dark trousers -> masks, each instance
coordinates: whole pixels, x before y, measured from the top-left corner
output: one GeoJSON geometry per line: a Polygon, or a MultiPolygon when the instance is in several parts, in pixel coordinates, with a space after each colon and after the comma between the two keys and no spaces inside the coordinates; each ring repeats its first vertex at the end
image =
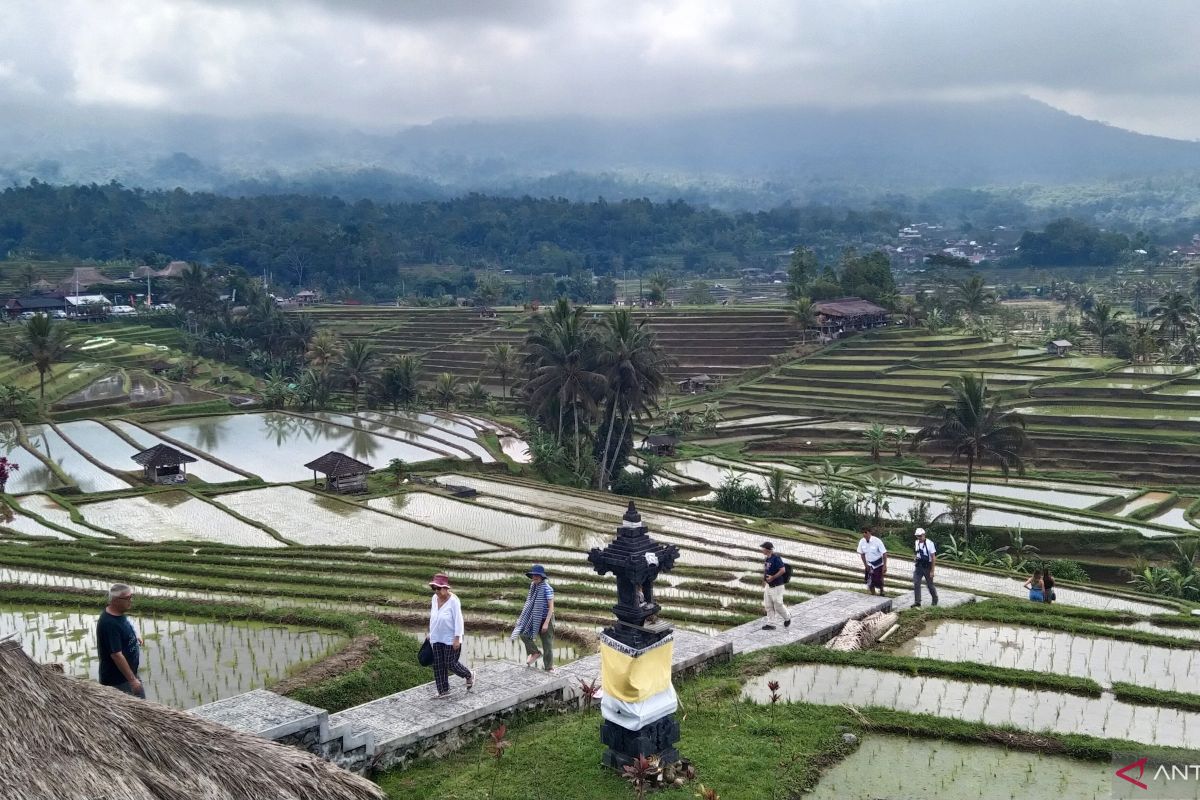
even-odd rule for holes
{"type": "Polygon", "coordinates": [[[928,587],[931,599],[932,605],[936,606],[938,603],[938,595],[931,573],[932,564],[920,561],[914,561],[913,577],[914,605],[921,605],[922,601],[922,593],[921,582],[924,581],[928,587]]]}
{"type": "Polygon", "coordinates": [[[460,651],[447,644],[437,643],[432,643],[434,658],[433,666],[437,691],[439,695],[447,693],[449,689],[448,677],[451,672],[460,677],[468,680],[473,674],[459,662],[460,651]]]}

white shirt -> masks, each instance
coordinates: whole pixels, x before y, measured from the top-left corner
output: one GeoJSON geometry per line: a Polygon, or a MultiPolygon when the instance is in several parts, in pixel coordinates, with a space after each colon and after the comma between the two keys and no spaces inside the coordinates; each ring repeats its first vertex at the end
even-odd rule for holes
{"type": "Polygon", "coordinates": [[[452,645],[456,636],[461,638],[464,634],[464,623],[459,598],[455,595],[451,594],[448,600],[439,608],[437,596],[432,597],[431,611],[429,627],[429,638],[431,643],[440,643],[448,645],[452,645]]]}
{"type": "Polygon", "coordinates": [[[865,537],[861,539],[858,544],[857,551],[860,555],[864,555],[869,564],[879,562],[887,552],[886,548],[880,538],[874,536],[868,541],[865,537]]]}
{"type": "Polygon", "coordinates": [[[920,540],[915,541],[914,549],[914,553],[920,553],[924,547],[930,557],[934,556],[936,553],[936,547],[933,541],[932,541],[927,538],[923,544],[920,540]]]}

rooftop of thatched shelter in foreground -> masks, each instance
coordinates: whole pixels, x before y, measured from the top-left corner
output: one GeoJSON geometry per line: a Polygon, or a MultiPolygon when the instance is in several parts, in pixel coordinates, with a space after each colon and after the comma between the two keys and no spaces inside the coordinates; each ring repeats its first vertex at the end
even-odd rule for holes
{"type": "Polygon", "coordinates": [[[100,685],[59,674],[32,661],[14,641],[0,641],[0,785],[0,800],[95,800],[99,798],[130,800],[379,800],[385,796],[375,785],[313,755],[248,734],[240,733],[184,712],[130,697],[100,685]]]}

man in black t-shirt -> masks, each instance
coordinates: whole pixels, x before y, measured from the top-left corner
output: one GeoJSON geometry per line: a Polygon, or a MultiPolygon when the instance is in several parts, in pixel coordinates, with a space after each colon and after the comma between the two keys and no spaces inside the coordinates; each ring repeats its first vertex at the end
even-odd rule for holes
{"type": "Polygon", "coordinates": [[[109,603],[99,617],[97,625],[97,650],[99,658],[99,680],[102,685],[113,687],[123,692],[145,699],[144,687],[136,674],[140,665],[140,647],[142,643],[126,615],[131,608],[133,593],[130,586],[123,584],[114,584],[109,591],[109,603]]]}
{"type": "Polygon", "coordinates": [[[763,625],[762,630],[773,630],[777,628],[772,622],[773,615],[778,614],[785,628],[790,626],[790,617],[784,603],[784,591],[786,567],[781,557],[775,553],[772,542],[765,542],[760,546],[764,557],[764,607],[767,623],[763,625]]]}

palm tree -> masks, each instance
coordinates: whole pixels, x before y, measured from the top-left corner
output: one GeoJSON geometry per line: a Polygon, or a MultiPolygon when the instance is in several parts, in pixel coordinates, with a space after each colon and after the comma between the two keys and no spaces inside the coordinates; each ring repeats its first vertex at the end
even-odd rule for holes
{"type": "Polygon", "coordinates": [[[1151,283],[1144,281],[1137,281],[1132,284],[1131,289],[1131,303],[1135,316],[1140,316],[1146,312],[1147,308],[1147,300],[1153,292],[1154,288],[1151,283]]]}
{"type": "Polygon", "coordinates": [[[777,468],[770,471],[765,482],[766,498],[771,509],[776,512],[785,509],[794,502],[794,485],[783,470],[777,468]]]}
{"type": "Polygon", "coordinates": [[[871,458],[877,463],[880,459],[880,455],[882,448],[886,445],[888,434],[883,425],[879,423],[873,423],[868,429],[864,431],[864,436],[867,440],[869,445],[871,458]]]}
{"type": "Polygon", "coordinates": [[[1189,329],[1171,351],[1171,359],[1190,365],[1200,364],[1200,329],[1189,329]]]}
{"type": "Polygon", "coordinates": [[[1172,291],[1161,297],[1157,306],[1151,309],[1150,313],[1154,318],[1155,328],[1159,334],[1170,331],[1170,340],[1174,341],[1179,335],[1197,322],[1197,312],[1187,295],[1179,291],[1172,291]]]}
{"type": "Polygon", "coordinates": [[[802,340],[807,340],[810,329],[816,326],[818,316],[814,301],[809,297],[799,297],[794,302],[790,312],[792,319],[801,333],[802,340]]]}
{"type": "Polygon", "coordinates": [[[586,416],[593,414],[605,385],[605,377],[595,370],[595,339],[588,329],[581,307],[570,310],[561,299],[548,316],[540,317],[528,336],[526,363],[531,367],[531,376],[525,387],[531,407],[537,417],[544,419],[556,413],[557,419],[556,442],[561,445],[565,418],[569,409],[573,418],[575,437],[575,464],[580,464],[580,411],[586,416]]]}
{"type": "Polygon", "coordinates": [[[896,448],[896,458],[903,458],[903,448],[905,443],[912,438],[912,434],[904,426],[900,426],[892,430],[891,434],[896,448]]]}
{"type": "Polygon", "coordinates": [[[459,380],[458,376],[444,371],[436,377],[433,392],[433,396],[438,405],[444,408],[449,408],[455,405],[460,399],[459,380]]]}
{"type": "Polygon", "coordinates": [[[308,364],[313,368],[319,371],[326,371],[339,359],[342,347],[336,335],[331,330],[321,330],[314,335],[309,342],[305,357],[308,364]]]}
{"type": "Polygon", "coordinates": [[[650,302],[657,304],[661,304],[665,302],[666,298],[666,294],[673,284],[671,278],[665,272],[659,271],[649,277],[649,290],[647,298],[650,302]]]}
{"type": "Polygon", "coordinates": [[[469,406],[479,408],[486,406],[490,398],[490,396],[486,389],[478,379],[467,384],[464,394],[464,397],[469,406]]]}
{"type": "Polygon", "coordinates": [[[189,263],[181,275],[177,284],[171,290],[169,294],[173,302],[182,310],[202,314],[213,310],[217,305],[219,298],[213,279],[207,271],[198,263],[189,263]]]}
{"type": "Polygon", "coordinates": [[[419,398],[419,385],[420,363],[417,357],[410,355],[404,355],[390,361],[377,375],[372,385],[372,392],[376,401],[389,406],[394,411],[398,411],[400,406],[409,406],[419,398]]]}
{"type": "Polygon", "coordinates": [[[44,314],[36,314],[23,325],[12,344],[11,354],[16,361],[23,363],[33,363],[39,374],[39,397],[44,400],[44,384],[46,375],[50,373],[53,363],[61,359],[69,349],[67,341],[69,333],[63,326],[54,324],[51,318],[44,314]]]}
{"type": "Polygon", "coordinates": [[[376,353],[372,346],[364,339],[353,339],[342,348],[338,369],[343,381],[351,386],[353,398],[353,407],[356,411],[358,407],[358,396],[360,388],[369,382],[373,376],[376,353]]]}
{"type": "Polygon", "coordinates": [[[597,488],[603,489],[608,485],[632,418],[640,418],[658,409],[658,399],[666,384],[665,370],[672,362],[663,352],[647,320],[636,321],[630,309],[616,309],[604,318],[601,327],[596,367],[604,382],[606,433],[597,476],[597,488]],[[615,425],[618,415],[622,422],[615,453],[612,446],[615,425]]]}
{"type": "Polygon", "coordinates": [[[952,399],[931,406],[928,413],[936,419],[918,431],[915,441],[919,444],[934,443],[950,449],[952,464],[960,458],[967,459],[967,482],[965,499],[964,536],[969,543],[969,525],[971,517],[971,496],[974,472],[977,465],[989,461],[998,465],[1005,476],[1015,467],[1020,474],[1024,472],[1023,455],[1032,448],[1026,433],[1024,419],[1014,411],[1000,409],[988,392],[986,380],[983,375],[963,374],[947,384],[952,399]]]}
{"type": "Polygon", "coordinates": [[[519,361],[517,350],[509,343],[500,343],[493,346],[486,354],[486,367],[498,376],[502,383],[502,397],[508,397],[507,384],[509,377],[516,373],[519,361]]]}
{"type": "Polygon", "coordinates": [[[1158,350],[1159,342],[1153,335],[1150,324],[1136,322],[1131,343],[1131,347],[1135,361],[1142,362],[1149,361],[1151,356],[1158,350]]]}
{"type": "Polygon", "coordinates": [[[328,406],[334,389],[331,377],[327,370],[308,368],[301,374],[295,394],[297,399],[303,407],[310,409],[322,409],[328,406]]]}
{"type": "Polygon", "coordinates": [[[957,281],[953,283],[955,302],[959,309],[970,316],[977,316],[985,312],[997,302],[995,294],[987,289],[982,275],[976,274],[963,281],[957,281]]]}
{"type": "Polygon", "coordinates": [[[1104,356],[1106,340],[1110,337],[1118,334],[1124,330],[1124,323],[1121,319],[1124,315],[1123,311],[1113,309],[1112,305],[1106,301],[1098,301],[1089,309],[1085,310],[1082,328],[1096,336],[1098,340],[1100,349],[1100,355],[1104,356]]]}

